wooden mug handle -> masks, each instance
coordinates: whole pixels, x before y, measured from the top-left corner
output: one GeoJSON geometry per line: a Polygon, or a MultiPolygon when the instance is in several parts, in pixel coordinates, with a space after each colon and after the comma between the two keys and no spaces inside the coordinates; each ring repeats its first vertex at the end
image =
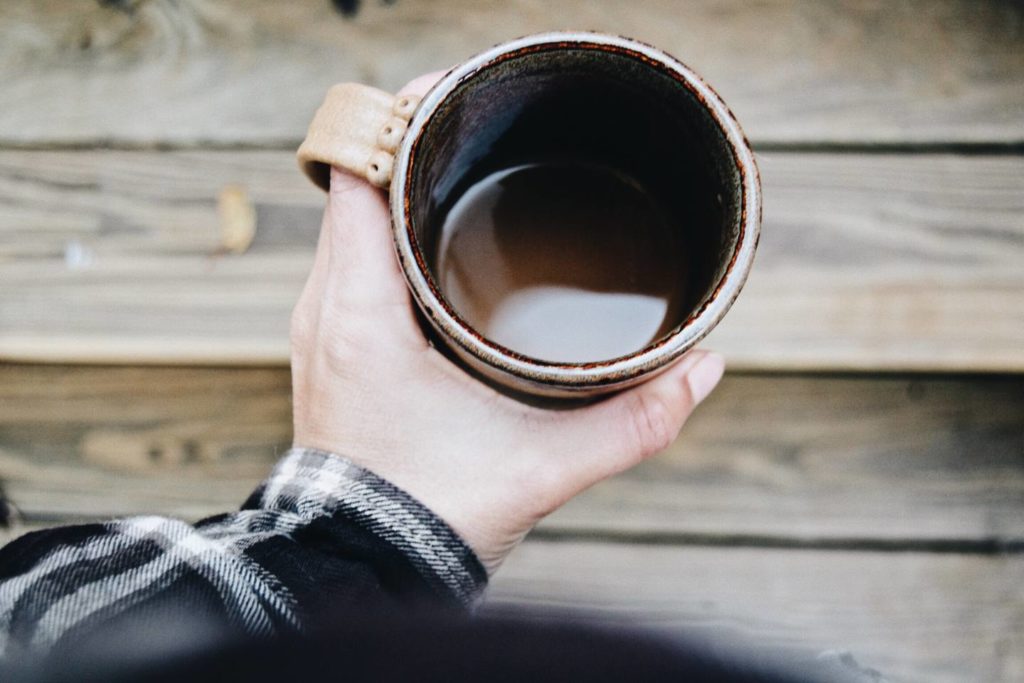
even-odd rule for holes
{"type": "Polygon", "coordinates": [[[309,126],[307,134],[297,153],[300,168],[320,189],[329,190],[330,166],[337,166],[365,179],[381,189],[389,186],[394,164],[394,154],[405,132],[410,119],[420,99],[412,95],[395,96],[372,87],[354,83],[345,83],[331,87],[309,126]]]}

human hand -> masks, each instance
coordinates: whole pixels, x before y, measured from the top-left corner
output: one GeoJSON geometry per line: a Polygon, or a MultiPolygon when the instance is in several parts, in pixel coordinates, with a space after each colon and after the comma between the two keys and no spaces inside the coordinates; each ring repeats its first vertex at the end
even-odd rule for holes
{"type": "MultiPolygon", "coordinates": [[[[344,456],[404,489],[450,525],[473,549],[490,574],[538,521],[596,482],[631,467],[670,444],[695,406],[709,394],[722,376],[724,364],[719,355],[695,349],[653,380],[593,404],[566,410],[550,410],[529,406],[503,395],[467,374],[429,345],[414,316],[413,304],[392,246],[389,212],[384,194],[365,181],[334,168],[313,268],[292,315],[291,332],[295,445],[330,451],[344,456]]],[[[401,93],[423,95],[441,74],[431,74],[412,81],[401,93]]]]}

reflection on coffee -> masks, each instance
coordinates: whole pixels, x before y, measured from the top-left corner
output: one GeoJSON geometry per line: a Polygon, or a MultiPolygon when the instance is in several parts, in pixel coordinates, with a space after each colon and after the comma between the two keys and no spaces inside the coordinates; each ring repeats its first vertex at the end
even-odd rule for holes
{"type": "Polygon", "coordinates": [[[434,269],[440,288],[458,314],[483,336],[518,353],[544,361],[577,363],[612,359],[637,351],[677,326],[686,315],[688,268],[682,229],[674,228],[654,198],[628,177],[609,168],[567,162],[524,164],[489,174],[470,186],[447,211],[436,245],[434,269]]]}

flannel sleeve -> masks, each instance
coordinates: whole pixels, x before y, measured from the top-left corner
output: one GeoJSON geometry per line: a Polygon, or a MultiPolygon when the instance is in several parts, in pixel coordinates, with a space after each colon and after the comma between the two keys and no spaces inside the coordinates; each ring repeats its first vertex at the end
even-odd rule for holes
{"type": "Polygon", "coordinates": [[[128,630],[141,639],[149,628],[159,638],[178,617],[251,636],[300,630],[332,606],[403,605],[426,602],[469,607],[486,586],[487,574],[469,547],[440,519],[404,491],[346,459],[320,450],[293,448],[238,512],[208,518],[193,525],[163,517],[138,517],[104,523],[55,528],[27,534],[0,550],[0,655],[41,652],[82,638],[112,621],[132,625],[128,630]]]}

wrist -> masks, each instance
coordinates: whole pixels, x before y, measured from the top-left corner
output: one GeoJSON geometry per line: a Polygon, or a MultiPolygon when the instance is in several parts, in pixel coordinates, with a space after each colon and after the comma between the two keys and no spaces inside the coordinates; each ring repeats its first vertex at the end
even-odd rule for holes
{"type": "Polygon", "coordinates": [[[383,542],[398,550],[418,576],[439,595],[449,596],[467,607],[475,602],[486,586],[487,574],[473,549],[444,520],[409,493],[364,467],[338,454],[314,448],[293,446],[281,459],[271,474],[254,496],[254,503],[265,509],[283,510],[304,517],[307,523],[320,517],[339,516],[364,528],[383,542]]]}

